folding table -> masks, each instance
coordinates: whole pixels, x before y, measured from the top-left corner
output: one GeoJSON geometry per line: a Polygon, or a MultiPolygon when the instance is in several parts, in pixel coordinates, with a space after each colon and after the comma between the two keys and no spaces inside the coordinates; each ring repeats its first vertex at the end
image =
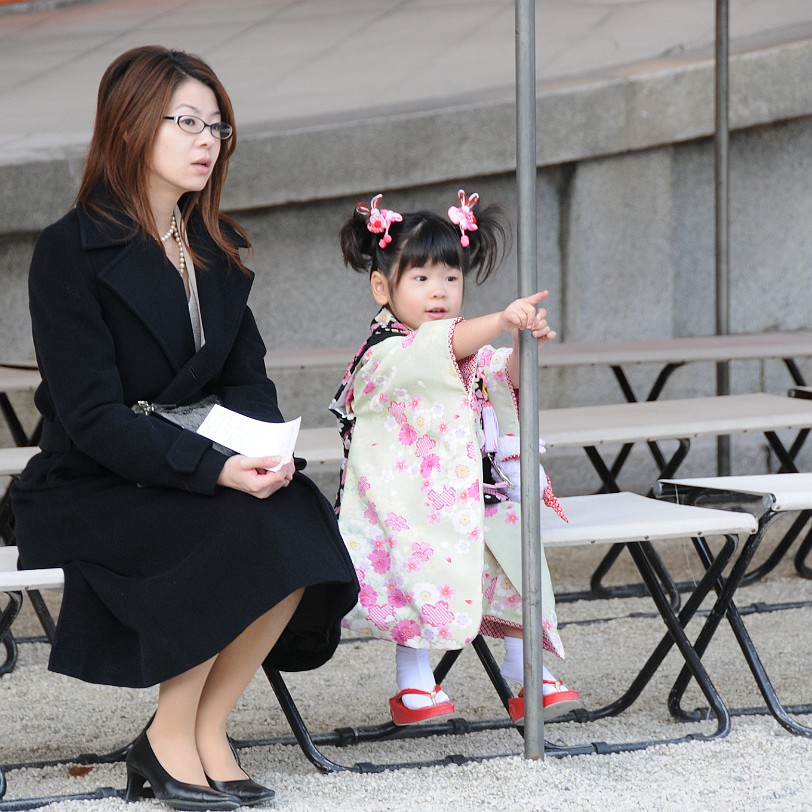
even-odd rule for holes
{"type": "MultiPolygon", "coordinates": [[[[779,431],[812,428],[812,401],[761,393],[545,410],[539,412],[540,432],[549,450],[574,446],[583,448],[600,478],[604,488],[609,491],[620,490],[617,479],[624,461],[620,459],[608,466],[599,449],[603,447],[664,440],[676,440],[679,446],[669,459],[662,458],[658,478],[666,479],[674,476],[689,451],[691,438],[753,432],[762,433],[779,460],[781,471],[796,472],[795,457],[799,448],[787,449],[778,436],[779,431]]],[[[622,546],[612,546],[591,577],[590,588],[592,596],[604,597],[641,594],[640,584],[606,588],[601,582],[622,551],[622,546]]],[[[562,600],[586,599],[590,593],[575,593],[570,596],[562,596],[562,600]]],[[[669,583],[665,567],[660,567],[660,577],[669,583]]],[[[672,600],[678,600],[676,589],[672,588],[672,600]]]]}
{"type": "MultiPolygon", "coordinates": [[[[644,401],[656,401],[674,371],[688,363],[695,362],[717,363],[738,360],[782,360],[796,386],[803,386],[805,382],[796,359],[812,356],[812,331],[801,331],[789,333],[777,332],[753,334],[711,335],[652,340],[638,340],[618,342],[580,342],[553,344],[539,355],[540,368],[586,365],[604,365],[610,367],[627,402],[637,402],[641,400],[634,391],[624,368],[634,364],[659,364],[661,368],[644,401]]],[[[622,465],[634,445],[628,442],[620,451],[614,463],[622,465]]],[[[656,463],[662,467],[662,459],[657,443],[651,440],[648,445],[656,463]]],[[[806,436],[804,432],[799,448],[806,436]]]]}
{"type": "MultiPolygon", "coordinates": [[[[693,645],[701,657],[705,652],[722,619],[725,615],[769,711],[784,728],[796,734],[812,737],[812,729],[794,719],[779,699],[733,599],[770,523],[782,512],[812,510],[812,473],[785,473],[760,475],[673,479],[659,483],[656,493],[661,498],[677,504],[696,506],[705,505],[737,511],[748,511],[758,519],[758,527],[745,542],[726,579],[720,579],[714,584],[717,600],[693,645]]],[[[696,714],[687,713],[680,708],[679,702],[692,675],[682,668],[669,698],[671,713],[680,718],[695,718],[696,714]]],[[[706,544],[700,543],[698,551],[706,568],[714,562],[706,544]]],[[[794,712],[812,712],[812,705],[794,712]]]]}
{"type": "Polygon", "coordinates": [[[660,364],[661,369],[645,399],[649,401],[657,400],[667,381],[676,369],[688,363],[699,362],[719,362],[739,360],[782,360],[796,386],[804,386],[805,382],[797,363],[796,358],[812,357],[812,331],[749,334],[711,335],[652,340],[636,340],[616,342],[571,342],[553,343],[539,354],[539,367],[546,368],[589,365],[610,367],[628,402],[640,401],[629,381],[624,368],[632,364],[660,364]]]}
{"type": "MultiPolygon", "coordinates": [[[[641,749],[655,744],[721,738],[730,731],[730,715],[684,628],[731,558],[739,536],[753,534],[758,524],[750,514],[676,505],[627,492],[563,498],[561,502],[570,520],[566,525],[546,507],[541,511],[544,545],[565,546],[628,541],[635,563],[651,591],[652,599],[666,627],[665,634],[628,688],[615,702],[594,711],[580,711],[572,717],[582,722],[617,715],[633,704],[675,644],[714,712],[715,729],[708,733],[692,733],[678,738],[627,742],[615,744],[599,742],[569,746],[547,744],[546,749],[551,755],[569,755],[641,749]],[[679,540],[694,536],[722,536],[725,543],[679,614],[674,612],[650,565],[650,545],[653,540],[679,540]]],[[[443,724],[398,728],[390,723],[369,728],[340,729],[326,736],[311,736],[279,673],[266,667],[266,672],[296,739],[308,759],[321,771],[355,770],[370,771],[432,763],[342,766],[324,756],[316,744],[342,744],[444,733],[449,734],[511,726],[507,719],[478,723],[455,718],[443,724]]],[[[16,548],[0,548],[0,590],[15,598],[9,613],[0,618],[0,638],[9,628],[19,608],[19,593],[30,588],[62,587],[62,570],[16,571],[16,548]]],[[[474,646],[506,709],[511,695],[483,639],[477,637],[474,646]]],[[[82,764],[121,760],[126,748],[104,756],[89,754],[81,756],[82,764]]],[[[441,682],[457,658],[456,651],[445,655],[435,674],[441,682]]],[[[84,798],[119,797],[121,791],[105,787],[84,798]]],[[[0,799],[5,791],[5,771],[14,765],[0,765],[0,799]]],[[[468,760],[461,756],[450,756],[438,763],[458,762],[468,760]]],[[[0,810],[7,806],[0,800],[0,810]]]]}
{"type": "MultiPolygon", "coordinates": [[[[710,734],[693,733],[679,738],[616,743],[595,742],[569,746],[547,744],[545,750],[552,755],[604,753],[641,749],[652,745],[698,739],[713,739],[726,736],[730,728],[729,713],[686,634],[685,626],[710,590],[735,551],[738,537],[754,533],[758,524],[752,515],[672,504],[631,493],[613,493],[561,498],[561,504],[570,521],[566,525],[548,508],[542,507],[542,539],[545,547],[627,543],[635,563],[649,590],[656,608],[666,627],[666,632],[629,687],[617,700],[598,710],[576,712],[569,717],[584,722],[615,715],[632,706],[674,645],[679,649],[689,673],[696,679],[713,711],[717,728],[710,734]],[[679,613],[674,610],[652,567],[652,542],[721,535],[725,542],[679,613]]],[[[296,739],[306,757],[319,769],[326,772],[347,770],[370,771],[425,764],[357,764],[349,766],[336,763],[319,751],[318,744],[339,746],[406,737],[469,732],[483,728],[461,719],[400,729],[391,722],[365,728],[344,728],[316,736],[311,735],[281,675],[266,665],[265,670],[296,739]]],[[[506,709],[512,695],[483,639],[478,636],[472,645],[506,709]]],[[[441,683],[459,655],[459,650],[445,654],[434,673],[437,682],[441,683]]],[[[447,760],[456,761],[462,757],[449,756],[447,760]]]]}
{"type": "MultiPolygon", "coordinates": [[[[653,385],[644,399],[650,401],[657,400],[668,380],[675,370],[689,363],[700,362],[712,363],[739,360],[779,360],[783,362],[796,386],[803,386],[805,382],[796,359],[812,356],[812,331],[749,334],[713,335],[652,340],[635,340],[615,342],[555,342],[538,354],[539,368],[546,369],[585,366],[603,366],[610,367],[628,403],[643,400],[634,391],[625,369],[631,365],[655,364],[661,367],[653,385]]],[[[266,367],[273,378],[273,371],[287,369],[344,368],[357,350],[354,346],[288,350],[270,350],[266,356],[266,367]]]]}

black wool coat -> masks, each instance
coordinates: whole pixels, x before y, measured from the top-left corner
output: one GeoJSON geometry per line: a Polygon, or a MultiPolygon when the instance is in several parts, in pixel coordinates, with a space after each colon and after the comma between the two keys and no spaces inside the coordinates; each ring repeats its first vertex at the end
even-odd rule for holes
{"type": "Polygon", "coordinates": [[[274,387],[264,368],[265,347],[247,302],[254,276],[230,266],[196,217],[188,225],[188,240],[199,257],[196,278],[205,343],[196,353],[183,281],[156,240],[136,231],[123,213],[113,211],[116,222],[96,219],[79,206],[40,234],[28,278],[34,345],[43,379],[34,399],[43,418],[42,453],[34,457],[11,490],[21,567],[64,567],[66,586],[50,668],[88,681],[140,687],[163,681],[215,655],[251,622],[297,588],[306,587],[305,598],[268,662],[276,668],[309,669],[329,659],[339,638],[339,620],[355,602],[358,585],[329,504],[306,476],[298,472],[290,486],[263,500],[216,485],[226,458],[206,438],[130,408],[139,400],[180,406],[214,393],[226,407],[261,420],[282,422],[274,387]]]}

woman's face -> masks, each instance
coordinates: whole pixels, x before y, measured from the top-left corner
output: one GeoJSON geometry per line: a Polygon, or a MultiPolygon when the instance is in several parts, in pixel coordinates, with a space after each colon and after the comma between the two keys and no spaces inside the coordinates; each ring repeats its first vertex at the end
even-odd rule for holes
{"type": "MultiPolygon", "coordinates": [[[[171,200],[172,205],[186,192],[201,191],[208,182],[220,152],[221,142],[213,136],[209,127],[204,127],[200,133],[190,133],[182,129],[175,120],[164,119],[160,124],[154,143],[149,177],[150,195],[154,201],[171,200]]],[[[169,116],[185,115],[197,117],[207,124],[221,121],[221,116],[213,90],[197,80],[190,78],[179,85],[173,94],[164,115],[169,116]]]]}

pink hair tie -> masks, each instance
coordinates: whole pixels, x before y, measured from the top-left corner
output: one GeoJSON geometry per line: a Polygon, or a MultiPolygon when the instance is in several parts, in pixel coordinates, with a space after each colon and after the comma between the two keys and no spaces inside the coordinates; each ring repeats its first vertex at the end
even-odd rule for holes
{"type": "Polygon", "coordinates": [[[367,229],[371,232],[377,234],[383,234],[383,236],[378,242],[379,247],[383,249],[392,241],[389,231],[391,225],[396,222],[400,222],[404,219],[400,213],[386,209],[378,209],[377,205],[383,195],[379,194],[373,197],[369,206],[359,203],[356,206],[356,211],[365,216],[367,220],[367,229]]]}
{"type": "Polygon", "coordinates": [[[460,207],[451,206],[448,211],[448,216],[452,223],[459,226],[461,233],[461,237],[460,242],[463,247],[468,247],[470,241],[466,231],[474,231],[478,229],[476,222],[476,218],[472,210],[479,200],[479,193],[473,193],[468,199],[463,189],[459,189],[458,195],[460,207]]]}

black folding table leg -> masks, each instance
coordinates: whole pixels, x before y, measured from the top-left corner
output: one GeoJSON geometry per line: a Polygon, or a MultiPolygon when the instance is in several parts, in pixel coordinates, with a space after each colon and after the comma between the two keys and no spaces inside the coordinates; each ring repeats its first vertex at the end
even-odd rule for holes
{"type": "Polygon", "coordinates": [[[794,560],[796,572],[802,577],[812,579],[812,569],[806,564],[806,560],[812,548],[812,530],[811,528],[806,537],[799,547],[794,560]]]}
{"type": "MultiPolygon", "coordinates": [[[[417,725],[397,726],[391,721],[379,725],[354,728],[341,728],[328,733],[315,736],[311,735],[281,675],[267,664],[263,664],[263,669],[274,691],[296,741],[305,756],[322,772],[350,771],[357,772],[378,772],[390,769],[428,766],[452,762],[461,763],[472,759],[456,755],[430,761],[387,764],[358,763],[352,766],[342,765],[326,757],[319,749],[318,744],[342,747],[367,742],[419,738],[440,735],[456,735],[511,727],[509,720],[471,721],[456,717],[442,721],[417,725]]],[[[436,682],[441,682],[462,651],[447,651],[434,673],[436,682]]]]}
{"type": "MultiPolygon", "coordinates": [[[[727,579],[717,581],[714,586],[717,593],[717,600],[700,632],[694,646],[700,657],[704,654],[723,617],[726,617],[770,713],[789,732],[812,738],[812,728],[800,723],[790,716],[779,699],[763,664],[751,639],[733,599],[742,577],[763,538],[767,525],[776,514],[772,514],[746,542],[727,579]]],[[[679,718],[696,718],[692,715],[682,710],[679,704],[690,679],[684,668],[680,671],[669,696],[669,706],[673,715],[679,718]]],[[[711,554],[705,543],[697,539],[696,549],[704,566],[710,566],[711,554]]]]}
{"type": "MultiPolygon", "coordinates": [[[[614,544],[599,563],[590,579],[590,586],[592,597],[603,598],[635,596],[645,594],[645,590],[642,584],[606,587],[602,582],[626,545],[614,544]]],[[[680,601],[679,591],[656,552],[652,548],[653,566],[668,594],[673,608],[678,609],[680,601]]],[[[677,449],[661,469],[658,478],[667,479],[673,476],[686,457],[690,449],[690,442],[687,438],[679,439],[677,449]]],[[[620,490],[614,478],[614,472],[607,468],[600,455],[594,447],[584,449],[597,472],[606,486],[616,492],[620,490]]],[[[570,597],[562,594],[559,599],[567,600],[582,599],[588,596],[578,593],[570,597]]]]}
{"type": "Polygon", "coordinates": [[[264,665],[263,669],[275,693],[292,732],[303,753],[314,766],[324,773],[350,771],[352,768],[341,765],[327,758],[316,746],[279,672],[264,665]]]}
{"type": "MultiPolygon", "coordinates": [[[[752,569],[743,576],[740,584],[745,585],[755,582],[769,573],[778,565],[806,524],[812,516],[812,511],[801,511],[783,537],[773,550],[767,559],[760,565],[752,569]]],[[[799,557],[804,558],[803,549],[804,541],[796,554],[796,568],[797,570],[799,557]]]]}
{"type": "Polygon", "coordinates": [[[685,603],[681,611],[676,615],[651,566],[651,545],[647,542],[630,544],[629,549],[650,591],[668,631],[639,672],[629,688],[622,696],[603,708],[593,711],[575,711],[576,719],[587,721],[615,715],[627,709],[639,696],[674,645],[678,647],[686,664],[683,668],[694,676],[710,705],[717,722],[717,730],[709,735],[691,733],[690,738],[719,738],[728,734],[730,729],[730,716],[726,706],[702,664],[699,652],[688,640],[685,628],[733,555],[736,548],[735,537],[727,536],[724,546],[711,562],[705,574],[685,603]]]}
{"type": "Polygon", "coordinates": [[[771,431],[765,431],[764,435],[776,456],[781,464],[777,473],[797,473],[798,471],[794,461],[794,457],[785,447],[775,432],[771,431]]]}
{"type": "Polygon", "coordinates": [[[11,631],[11,626],[21,610],[23,600],[21,591],[4,592],[8,600],[8,604],[0,614],[0,639],[6,651],[5,661],[0,666],[0,675],[9,673],[14,669],[17,659],[17,646],[11,631]]]}
{"type": "Polygon", "coordinates": [[[8,397],[5,393],[0,392],[0,408],[16,446],[23,446],[28,445],[28,437],[23,427],[12,406],[8,397]]]}

